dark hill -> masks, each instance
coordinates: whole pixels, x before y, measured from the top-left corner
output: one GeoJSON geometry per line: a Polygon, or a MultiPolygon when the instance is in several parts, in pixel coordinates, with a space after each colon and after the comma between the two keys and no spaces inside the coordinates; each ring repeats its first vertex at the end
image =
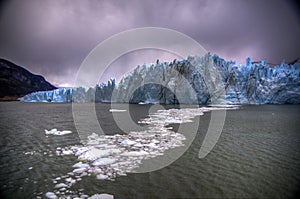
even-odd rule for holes
{"type": "Polygon", "coordinates": [[[4,59],[0,59],[0,101],[16,100],[20,97],[32,92],[39,91],[43,91],[56,89],[57,88],[45,80],[43,76],[33,74],[27,70],[11,62],[4,59]]]}

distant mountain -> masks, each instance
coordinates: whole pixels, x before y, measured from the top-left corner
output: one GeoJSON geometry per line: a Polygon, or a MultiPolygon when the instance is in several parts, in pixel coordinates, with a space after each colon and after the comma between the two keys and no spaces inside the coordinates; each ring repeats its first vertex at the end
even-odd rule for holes
{"type": "Polygon", "coordinates": [[[37,91],[44,91],[56,89],[57,88],[45,80],[43,76],[33,74],[27,70],[11,62],[4,59],[0,59],[0,100],[3,101],[17,100],[18,98],[30,93],[37,91]]]}

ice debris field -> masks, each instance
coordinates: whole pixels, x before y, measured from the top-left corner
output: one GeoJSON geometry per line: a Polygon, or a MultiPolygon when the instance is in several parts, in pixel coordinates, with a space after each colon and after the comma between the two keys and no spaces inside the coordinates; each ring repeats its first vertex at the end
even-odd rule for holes
{"type": "MultiPolygon", "coordinates": [[[[168,124],[179,123],[177,124],[192,122],[194,117],[203,115],[206,112],[216,110],[231,110],[238,109],[238,106],[229,106],[227,107],[213,107],[191,108],[177,109],[159,110],[155,113],[151,114],[146,118],[140,120],[138,123],[147,124],[147,130],[139,132],[131,132],[128,134],[122,135],[118,134],[114,135],[98,135],[94,133],[89,136],[87,140],[83,141],[82,145],[62,147],[58,147],[56,150],[56,155],[60,156],[73,155],[78,158],[78,162],[72,166],[72,171],[62,176],[59,176],[53,179],[54,187],[54,192],[48,192],[48,198],[54,198],[58,196],[65,196],[73,192],[68,190],[76,183],[82,180],[83,177],[88,176],[93,176],[100,180],[113,180],[119,176],[125,176],[139,166],[144,159],[148,159],[163,155],[166,150],[181,146],[183,146],[185,138],[182,134],[175,132],[168,124]]],[[[53,134],[56,134],[57,129],[49,131],[53,134]]]]}

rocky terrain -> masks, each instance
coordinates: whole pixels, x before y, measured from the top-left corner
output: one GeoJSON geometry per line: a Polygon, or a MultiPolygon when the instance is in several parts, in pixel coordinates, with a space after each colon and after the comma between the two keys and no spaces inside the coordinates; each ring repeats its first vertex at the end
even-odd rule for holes
{"type": "Polygon", "coordinates": [[[42,76],[33,74],[24,68],[4,59],[0,59],[0,100],[3,101],[17,100],[18,98],[30,93],[38,91],[46,91],[56,89],[56,87],[52,85],[48,82],[42,76]]]}

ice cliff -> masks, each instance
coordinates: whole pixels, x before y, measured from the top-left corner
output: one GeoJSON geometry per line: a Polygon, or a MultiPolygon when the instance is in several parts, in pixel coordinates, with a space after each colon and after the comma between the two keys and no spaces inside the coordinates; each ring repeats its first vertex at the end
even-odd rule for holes
{"type": "Polygon", "coordinates": [[[205,104],[215,103],[222,104],[284,104],[289,103],[296,104],[300,103],[300,63],[288,64],[283,63],[280,65],[271,67],[264,61],[254,64],[248,57],[245,65],[238,65],[233,61],[226,61],[216,55],[210,55],[209,53],[202,57],[194,56],[190,56],[186,59],[169,62],[160,62],[158,61],[154,64],[145,64],[137,66],[134,70],[122,78],[118,84],[115,80],[111,80],[107,83],[98,85],[94,88],[62,88],[50,91],[40,91],[29,94],[21,98],[21,101],[30,102],[98,102],[153,103],[174,104],[181,103],[188,104],[192,103],[205,104]]]}

